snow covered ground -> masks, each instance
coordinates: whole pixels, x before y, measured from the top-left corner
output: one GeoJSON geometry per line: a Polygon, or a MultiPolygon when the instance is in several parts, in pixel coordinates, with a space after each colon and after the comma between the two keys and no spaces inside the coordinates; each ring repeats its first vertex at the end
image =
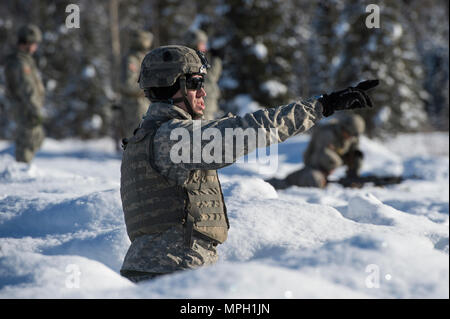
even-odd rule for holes
{"type": "MultiPolygon", "coordinates": [[[[363,138],[361,144],[366,155],[363,173],[402,174],[416,177],[401,184],[382,188],[370,186],[360,189],[345,189],[333,183],[325,190],[294,187],[277,192],[263,180],[262,170],[250,163],[235,164],[220,171],[231,227],[228,240],[219,247],[220,260],[216,265],[192,271],[181,272],[137,285],[120,276],[118,272],[129,244],[124,225],[119,192],[120,156],[115,153],[113,141],[106,139],[88,141],[47,139],[31,166],[14,162],[13,148],[9,142],[0,140],[0,298],[449,298],[449,137],[447,133],[399,135],[383,142],[363,138]]],[[[302,166],[302,153],[309,139],[309,135],[301,135],[279,145],[279,161],[276,176],[281,177],[302,166]]],[[[337,170],[335,177],[342,175],[343,171],[337,170]]]]}

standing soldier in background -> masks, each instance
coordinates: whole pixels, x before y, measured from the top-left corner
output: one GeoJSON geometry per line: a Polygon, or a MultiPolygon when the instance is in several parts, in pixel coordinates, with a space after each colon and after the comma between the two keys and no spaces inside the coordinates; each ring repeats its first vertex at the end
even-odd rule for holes
{"type": "Polygon", "coordinates": [[[327,184],[327,177],[337,168],[344,165],[347,166],[346,177],[350,178],[354,178],[358,176],[362,165],[363,158],[363,154],[359,149],[359,136],[365,131],[365,123],[362,117],[356,114],[338,114],[341,115],[325,124],[317,126],[314,130],[307,148],[303,155],[305,167],[290,174],[286,178],[282,180],[274,178],[267,181],[278,189],[283,189],[291,186],[324,188],[327,184]]]}
{"type": "Polygon", "coordinates": [[[37,26],[29,24],[20,28],[18,32],[18,39],[16,51],[7,57],[5,71],[6,88],[7,94],[11,101],[13,117],[17,125],[15,135],[15,157],[18,162],[30,163],[43,141],[45,136],[42,124],[42,111],[45,95],[45,90],[35,62],[32,56],[35,53],[42,38],[41,32],[37,26]]]}
{"type": "Polygon", "coordinates": [[[134,30],[130,32],[130,48],[128,53],[124,56],[122,61],[121,80],[120,90],[121,96],[121,112],[117,112],[121,115],[118,120],[121,132],[120,131],[121,138],[129,137],[133,135],[133,131],[137,128],[143,116],[146,112],[149,104],[143,92],[139,87],[138,81],[141,63],[147,52],[150,48],[153,40],[153,34],[150,32],[139,30],[134,30]]]}
{"type": "Polygon", "coordinates": [[[220,54],[213,54],[214,51],[207,52],[207,48],[208,38],[205,32],[201,30],[189,30],[184,36],[185,45],[201,52],[206,55],[207,59],[211,64],[206,77],[205,78],[205,91],[207,92],[207,96],[205,96],[205,102],[206,108],[203,115],[206,120],[212,120],[218,117],[219,108],[218,101],[220,97],[220,90],[217,84],[222,72],[222,59],[220,54]]]}

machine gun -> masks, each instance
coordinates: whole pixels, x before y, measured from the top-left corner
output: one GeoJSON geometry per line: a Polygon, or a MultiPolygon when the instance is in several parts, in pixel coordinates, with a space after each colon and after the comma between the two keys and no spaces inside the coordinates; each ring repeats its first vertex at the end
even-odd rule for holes
{"type": "Polygon", "coordinates": [[[337,180],[329,180],[328,183],[336,183],[340,184],[345,187],[358,188],[362,188],[366,184],[374,184],[374,186],[382,187],[388,185],[398,184],[403,182],[406,179],[402,176],[391,175],[385,176],[368,175],[364,176],[346,176],[341,178],[337,180]]]}

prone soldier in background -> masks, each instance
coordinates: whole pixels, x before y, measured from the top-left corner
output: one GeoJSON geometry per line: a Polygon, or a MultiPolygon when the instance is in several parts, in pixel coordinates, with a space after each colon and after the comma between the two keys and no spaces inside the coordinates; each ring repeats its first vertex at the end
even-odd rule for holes
{"type": "Polygon", "coordinates": [[[42,111],[45,95],[45,90],[37,67],[32,55],[35,53],[42,38],[41,32],[37,26],[28,24],[21,27],[18,31],[18,36],[17,47],[14,53],[10,54],[6,60],[5,75],[7,95],[11,101],[13,117],[16,123],[15,140],[15,157],[18,162],[30,163],[38,149],[40,148],[45,136],[42,124],[43,118],[42,111]]]}
{"type": "Polygon", "coordinates": [[[344,113],[325,124],[316,126],[312,134],[311,139],[306,150],[303,155],[305,167],[290,174],[284,179],[278,179],[274,178],[266,181],[278,189],[283,189],[291,186],[324,188],[327,184],[327,177],[337,168],[344,165],[347,166],[346,178],[354,178],[358,176],[362,165],[363,158],[363,154],[359,147],[359,136],[365,131],[365,123],[362,117],[356,114],[352,114],[344,113]]]}

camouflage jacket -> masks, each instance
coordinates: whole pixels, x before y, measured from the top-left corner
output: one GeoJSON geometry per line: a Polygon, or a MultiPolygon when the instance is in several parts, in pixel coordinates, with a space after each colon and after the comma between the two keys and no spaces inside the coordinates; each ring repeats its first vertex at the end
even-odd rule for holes
{"type": "Polygon", "coordinates": [[[192,170],[216,170],[231,164],[241,157],[255,150],[258,146],[243,142],[241,147],[237,147],[229,138],[231,130],[263,130],[268,135],[265,140],[265,145],[258,145],[261,147],[276,143],[282,142],[290,137],[306,131],[322,118],[322,105],[316,100],[300,101],[279,107],[264,109],[242,116],[231,116],[216,120],[208,121],[202,120],[192,121],[191,115],[177,106],[160,103],[151,104],[146,116],[158,121],[164,122],[155,135],[154,140],[154,148],[155,162],[161,174],[175,181],[180,185],[184,184],[192,170]],[[195,152],[196,148],[193,141],[198,137],[204,137],[209,135],[210,139],[196,139],[200,144],[197,149],[203,150],[211,140],[211,132],[218,135],[221,148],[220,161],[207,162],[195,152]],[[190,136],[186,140],[191,145],[183,145],[185,149],[190,149],[189,158],[194,159],[189,162],[174,163],[171,159],[171,149],[176,148],[182,148],[179,139],[171,138],[171,134],[176,133],[176,129],[180,129],[190,136]],[[271,128],[276,130],[276,136],[269,136],[271,128]]]}
{"type": "Polygon", "coordinates": [[[36,63],[31,55],[21,51],[18,51],[7,57],[7,61],[5,69],[5,75],[7,94],[13,104],[13,113],[16,121],[19,123],[29,124],[40,120],[42,116],[41,111],[44,103],[45,91],[36,63]]]}
{"type": "MultiPolygon", "coordinates": [[[[233,128],[248,129],[262,129],[270,132],[270,128],[277,128],[276,139],[267,139],[266,145],[284,141],[289,137],[305,131],[312,127],[316,122],[322,118],[322,105],[313,99],[312,101],[301,101],[274,108],[261,110],[253,113],[247,114],[243,117],[232,116],[212,121],[193,121],[188,113],[176,106],[162,103],[152,103],[145,117],[162,123],[154,136],[153,145],[154,163],[162,175],[180,185],[184,184],[188,181],[191,170],[215,170],[228,165],[240,157],[254,150],[257,146],[244,143],[241,148],[237,147],[229,160],[216,162],[205,161],[200,155],[199,161],[174,163],[171,158],[171,150],[177,142],[173,137],[172,133],[179,129],[181,134],[186,134],[190,136],[190,157],[194,158],[193,136],[200,134],[206,134],[210,128],[216,128],[215,133],[223,136],[221,160],[227,157],[226,148],[233,147],[234,143],[226,140],[226,131],[233,128]]],[[[218,258],[216,247],[210,242],[194,237],[194,244],[190,249],[185,246],[183,240],[183,226],[179,225],[171,228],[159,234],[144,235],[137,238],[131,243],[120,272],[126,276],[127,272],[134,271],[153,273],[170,273],[178,270],[196,268],[201,266],[215,263],[218,258]]],[[[201,143],[202,149],[209,141],[204,139],[201,143]]]]}

